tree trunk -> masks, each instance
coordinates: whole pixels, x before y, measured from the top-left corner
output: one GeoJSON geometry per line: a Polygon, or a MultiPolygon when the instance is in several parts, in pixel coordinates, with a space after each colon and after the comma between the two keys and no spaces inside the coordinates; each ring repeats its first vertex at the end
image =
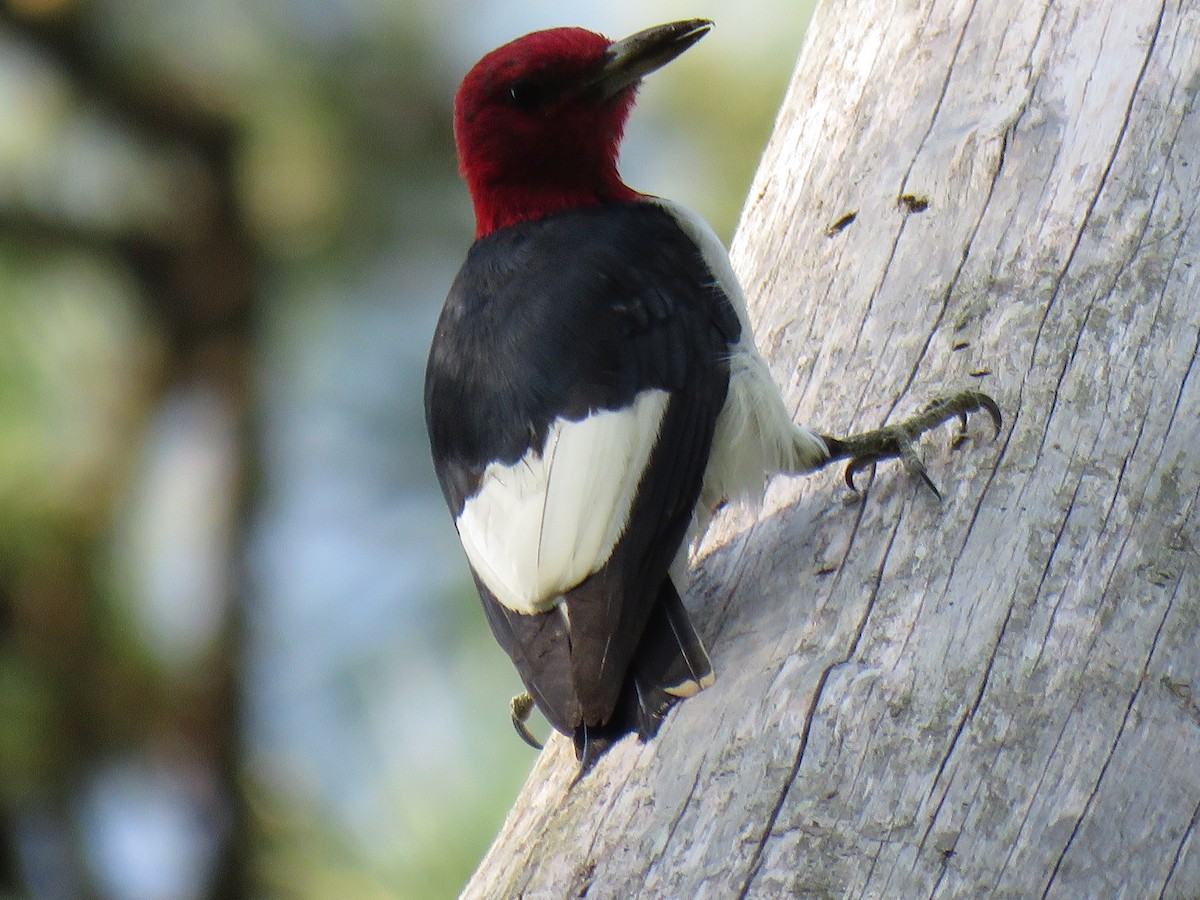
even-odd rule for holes
{"type": "Polygon", "coordinates": [[[827,1],[818,11],[736,238],[733,261],[748,291],[757,335],[799,420],[839,435],[914,413],[936,394],[975,385],[996,397],[1007,419],[995,443],[984,419],[954,453],[950,427],[923,441],[922,454],[945,497],[941,504],[899,465],[882,465],[862,497],[848,494],[837,473],[776,481],[760,514],[728,513],[709,531],[687,599],[713,652],[717,684],[679,706],[652,743],[622,742],[579,785],[568,740],[550,742],[465,897],[1179,897],[1200,897],[1200,365],[1200,225],[1194,220],[1200,189],[1200,0],[1072,0],[880,2],[868,17],[859,3],[827,1]]]}

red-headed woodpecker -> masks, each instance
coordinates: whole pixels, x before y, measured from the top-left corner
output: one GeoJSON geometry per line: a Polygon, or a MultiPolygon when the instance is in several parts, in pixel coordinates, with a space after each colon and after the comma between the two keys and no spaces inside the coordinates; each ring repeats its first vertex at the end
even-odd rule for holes
{"type": "MultiPolygon", "coordinates": [[[[486,55],[466,76],[456,96],[454,123],[460,166],[474,204],[478,233],[440,315],[427,366],[425,405],[434,464],[493,632],[513,660],[533,701],[556,729],[572,737],[584,769],[626,732],[652,737],[671,705],[713,683],[713,666],[680,598],[689,545],[721,502],[759,497],[772,474],[809,472],[840,458],[851,460],[847,476],[872,461],[908,454],[909,439],[955,416],[985,408],[1000,425],[997,406],[982,393],[959,393],[905,424],[839,440],[794,424],[753,340],[741,290],[720,241],[706,223],[676,203],[639,193],[624,184],[616,171],[619,144],[640,80],[696,43],[712,25],[698,18],[655,27],[616,42],[581,28],[560,28],[526,35],[486,55]]],[[[526,710],[513,702],[518,726],[526,710]]]]}

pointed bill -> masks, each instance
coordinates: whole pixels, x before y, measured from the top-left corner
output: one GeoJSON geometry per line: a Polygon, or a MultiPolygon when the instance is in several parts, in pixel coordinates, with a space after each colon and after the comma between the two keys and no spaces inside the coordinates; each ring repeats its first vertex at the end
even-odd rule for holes
{"type": "Polygon", "coordinates": [[[605,55],[603,66],[590,87],[598,91],[602,98],[607,99],[636,84],[646,75],[660,68],[677,57],[701,39],[714,25],[709,19],[689,19],[657,26],[644,30],[612,44],[605,55]]]}

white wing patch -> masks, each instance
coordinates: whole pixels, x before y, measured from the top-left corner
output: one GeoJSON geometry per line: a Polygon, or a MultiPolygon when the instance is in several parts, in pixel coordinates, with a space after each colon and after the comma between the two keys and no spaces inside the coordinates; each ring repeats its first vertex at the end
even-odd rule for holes
{"type": "Polygon", "coordinates": [[[559,595],[601,568],[624,531],[638,486],[657,440],[669,393],[656,389],[639,392],[631,408],[598,411],[577,422],[558,418],[551,426],[543,449],[531,449],[513,465],[493,463],[485,470],[479,491],[467,501],[456,522],[462,544],[476,574],[503,605],[517,612],[529,614],[549,610],[559,595]]]}

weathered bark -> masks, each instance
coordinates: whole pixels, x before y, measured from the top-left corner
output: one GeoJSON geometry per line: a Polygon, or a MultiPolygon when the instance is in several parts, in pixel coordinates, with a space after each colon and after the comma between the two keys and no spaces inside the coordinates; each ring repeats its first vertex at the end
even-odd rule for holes
{"type": "Polygon", "coordinates": [[[955,453],[947,432],[924,440],[923,455],[946,496],[941,505],[898,465],[881,467],[864,498],[849,498],[836,474],[777,481],[760,516],[729,514],[709,534],[687,603],[697,611],[719,674],[716,686],[681,704],[652,743],[623,742],[577,787],[568,741],[552,741],[465,895],[471,897],[1031,897],[1200,897],[1200,450],[1200,227],[1194,219],[1200,190],[1200,1],[881,2],[866,16],[862,4],[829,1],[819,9],[736,239],[733,258],[749,294],[760,340],[799,419],[838,434],[907,415],[944,390],[977,384],[994,395],[1007,415],[1001,438],[990,444],[985,421],[955,453]]]}

